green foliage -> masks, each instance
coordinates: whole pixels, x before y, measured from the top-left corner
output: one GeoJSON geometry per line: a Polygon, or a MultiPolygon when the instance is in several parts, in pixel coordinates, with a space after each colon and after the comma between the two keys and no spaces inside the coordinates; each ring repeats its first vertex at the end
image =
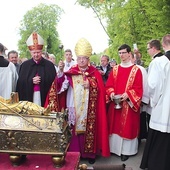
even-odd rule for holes
{"type": "Polygon", "coordinates": [[[94,54],[90,57],[90,61],[96,63],[94,64],[99,65],[100,63],[100,56],[102,55],[98,54],[94,54]]]}
{"type": "Polygon", "coordinates": [[[22,21],[21,20],[21,24],[19,32],[21,38],[18,43],[20,54],[21,57],[25,57],[29,58],[30,56],[29,51],[26,44],[26,41],[32,32],[35,31],[37,32],[43,37],[44,41],[44,50],[45,50],[50,53],[52,53],[57,56],[61,55],[60,54],[60,49],[58,48],[60,43],[59,37],[58,33],[56,29],[57,27],[57,23],[59,22],[61,13],[63,12],[60,7],[59,7],[56,5],[49,5],[41,4],[29,11],[25,14],[22,21]]]}
{"type": "Polygon", "coordinates": [[[151,60],[146,51],[147,42],[152,39],[156,39],[161,40],[162,36],[170,32],[170,19],[169,21],[170,15],[170,0],[164,0],[163,1],[157,0],[152,0],[148,1],[144,0],[95,0],[91,1],[87,0],[76,0],[79,4],[88,8],[92,8],[99,18],[103,18],[107,20],[107,33],[110,37],[108,53],[111,58],[115,58],[119,64],[120,59],[117,53],[117,50],[119,46],[125,43],[132,47],[134,43],[137,43],[139,51],[142,53],[142,59],[147,67],[151,60]]]}

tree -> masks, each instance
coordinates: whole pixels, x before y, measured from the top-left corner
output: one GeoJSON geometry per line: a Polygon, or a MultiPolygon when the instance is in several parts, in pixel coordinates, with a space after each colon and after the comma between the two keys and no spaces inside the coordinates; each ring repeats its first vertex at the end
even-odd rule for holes
{"type": "MultiPolygon", "coordinates": [[[[44,41],[44,50],[50,53],[52,53],[56,56],[60,56],[60,49],[58,48],[60,43],[60,41],[58,33],[56,29],[57,29],[57,23],[59,22],[60,18],[60,16],[63,11],[59,6],[55,5],[49,5],[41,4],[29,11],[25,14],[23,19],[21,22],[21,26],[19,32],[21,38],[18,43],[18,47],[20,52],[20,56],[29,58],[30,56],[29,51],[25,42],[32,32],[35,31],[37,32],[43,37],[44,41]]],[[[57,62],[59,60],[58,58],[57,62]]]]}
{"type": "Polygon", "coordinates": [[[90,61],[94,62],[97,66],[98,65],[100,64],[100,58],[101,54],[92,54],[94,55],[90,56],[90,61]]]}
{"type": "Polygon", "coordinates": [[[164,0],[163,1],[157,0],[152,0],[148,1],[144,0],[77,0],[77,3],[87,8],[92,8],[95,13],[97,17],[101,21],[103,17],[107,22],[107,27],[105,30],[110,38],[109,43],[108,41],[109,47],[109,56],[112,58],[116,58],[117,62],[119,59],[117,52],[117,48],[122,44],[126,43],[131,46],[135,43],[137,43],[140,51],[143,57],[142,57],[147,67],[150,62],[150,58],[147,53],[146,49],[146,45],[149,40],[153,39],[157,39],[161,40],[161,37],[170,32],[170,27],[169,29],[170,21],[168,18],[170,17],[170,0],[164,0]]]}

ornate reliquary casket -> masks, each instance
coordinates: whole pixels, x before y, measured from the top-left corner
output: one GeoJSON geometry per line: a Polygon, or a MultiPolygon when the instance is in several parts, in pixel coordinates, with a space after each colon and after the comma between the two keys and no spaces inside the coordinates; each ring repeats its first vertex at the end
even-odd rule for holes
{"type": "Polygon", "coordinates": [[[57,112],[47,115],[49,116],[39,115],[28,115],[12,113],[6,113],[0,112],[0,152],[9,153],[10,157],[10,161],[11,161],[13,165],[17,165],[22,162],[23,158],[28,154],[42,154],[51,155],[55,167],[61,167],[64,163],[67,150],[71,136],[70,129],[67,123],[67,111],[62,112],[57,112]]]}

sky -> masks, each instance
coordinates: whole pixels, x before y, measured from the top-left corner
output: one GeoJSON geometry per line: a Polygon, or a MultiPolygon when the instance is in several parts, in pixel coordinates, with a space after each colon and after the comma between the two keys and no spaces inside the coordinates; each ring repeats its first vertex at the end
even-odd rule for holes
{"type": "Polygon", "coordinates": [[[108,46],[108,39],[109,39],[107,35],[100,24],[99,20],[96,17],[92,9],[87,9],[77,4],[75,4],[76,0],[30,0],[26,1],[20,0],[6,0],[1,2],[1,7],[0,14],[1,18],[0,37],[0,42],[5,45],[8,49],[8,51],[13,50],[17,50],[17,43],[20,38],[18,32],[20,26],[20,22],[23,18],[27,11],[32,9],[33,7],[37,6],[41,3],[50,4],[56,4],[63,9],[65,13],[61,15],[61,17],[57,30],[59,34],[59,38],[64,46],[64,49],[68,49],[68,48],[72,50],[74,56],[74,48],[77,41],[81,38],[85,38],[92,44],[93,52],[98,53],[103,52],[108,46]]]}

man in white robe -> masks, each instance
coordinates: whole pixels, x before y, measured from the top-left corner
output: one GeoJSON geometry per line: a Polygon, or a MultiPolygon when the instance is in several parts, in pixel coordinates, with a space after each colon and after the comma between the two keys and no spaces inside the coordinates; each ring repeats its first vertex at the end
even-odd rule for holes
{"type": "Polygon", "coordinates": [[[18,75],[14,64],[13,63],[6,60],[3,55],[5,51],[5,50],[4,46],[0,43],[0,88],[1,86],[0,91],[0,96],[6,99],[10,99],[11,93],[11,92],[15,92],[16,90],[16,82],[17,84],[18,75]]]}
{"type": "Polygon", "coordinates": [[[64,61],[65,64],[64,68],[64,72],[68,71],[72,66],[76,64],[76,60],[75,62],[73,58],[72,51],[69,49],[68,49],[66,50],[65,51],[64,55],[65,59],[65,63],[64,61]]]}
{"type": "MultiPolygon", "coordinates": [[[[150,170],[165,170],[169,169],[170,165],[169,157],[170,157],[170,117],[170,92],[169,88],[170,84],[170,62],[167,56],[163,55],[164,56],[156,58],[150,63],[149,67],[148,78],[148,83],[149,89],[148,89],[150,97],[150,103],[152,108],[151,117],[149,125],[149,131],[147,141],[146,143],[144,152],[141,163],[140,168],[144,169],[147,168],[150,170]]],[[[169,50],[170,52],[170,34],[166,34],[162,39],[162,45],[165,52],[165,55],[169,50]]]]}
{"type": "MultiPolygon", "coordinates": [[[[78,62],[74,61],[73,57],[72,52],[70,49],[66,49],[64,55],[65,59],[64,64],[64,72],[68,71],[71,67],[77,63],[78,62]]],[[[66,104],[69,109],[69,111],[70,113],[74,113],[74,107],[73,109],[74,101],[72,100],[69,99],[72,98],[73,98],[73,94],[72,92],[73,90],[71,86],[68,87],[68,88],[66,100],[66,104]]],[[[72,119],[74,119],[74,115],[73,117],[72,119]]],[[[64,78],[67,79],[67,77],[64,78]]],[[[73,115],[75,114],[71,114],[73,115]]]]}

